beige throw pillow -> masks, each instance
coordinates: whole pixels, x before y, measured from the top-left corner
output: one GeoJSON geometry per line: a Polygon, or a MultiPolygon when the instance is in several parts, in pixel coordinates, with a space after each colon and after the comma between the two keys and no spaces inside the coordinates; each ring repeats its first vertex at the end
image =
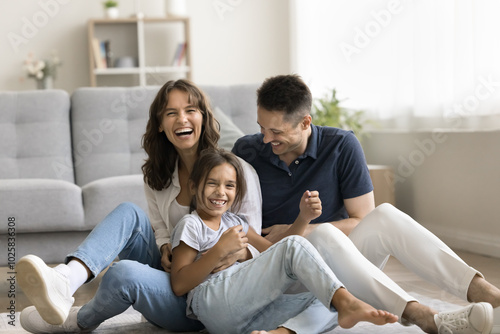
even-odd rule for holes
{"type": "Polygon", "coordinates": [[[236,126],[230,118],[230,117],[225,114],[219,107],[215,107],[213,111],[215,117],[220,124],[220,134],[219,147],[223,148],[229,151],[233,148],[233,146],[237,139],[238,139],[244,135],[243,131],[236,126]]]}

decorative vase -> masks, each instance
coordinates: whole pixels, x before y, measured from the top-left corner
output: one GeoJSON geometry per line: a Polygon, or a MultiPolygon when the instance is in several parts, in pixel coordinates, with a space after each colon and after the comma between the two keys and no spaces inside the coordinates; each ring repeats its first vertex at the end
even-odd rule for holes
{"type": "Polygon", "coordinates": [[[46,76],[45,78],[39,79],[36,80],[37,88],[38,89],[52,89],[53,87],[53,78],[50,76],[46,76]]]}
{"type": "Polygon", "coordinates": [[[187,16],[187,5],[185,1],[186,0],[167,0],[166,3],[166,10],[167,16],[173,16],[171,17],[182,16],[187,16]]]}
{"type": "Polygon", "coordinates": [[[108,7],[110,8],[106,8],[106,17],[111,19],[115,19],[119,17],[119,11],[118,7],[108,7]]]}

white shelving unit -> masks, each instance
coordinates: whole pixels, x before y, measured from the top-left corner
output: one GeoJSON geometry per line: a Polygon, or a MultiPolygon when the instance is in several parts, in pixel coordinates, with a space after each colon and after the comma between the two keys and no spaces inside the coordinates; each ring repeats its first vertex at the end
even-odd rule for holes
{"type": "Polygon", "coordinates": [[[122,86],[138,85],[143,86],[151,84],[163,84],[163,77],[178,78],[183,77],[191,79],[189,25],[189,19],[185,17],[169,17],[167,18],[146,18],[140,19],[136,18],[122,19],[91,19],[88,23],[88,33],[90,86],[99,86],[101,81],[107,81],[107,85],[122,86]],[[109,41],[110,49],[113,54],[112,60],[122,57],[131,57],[137,61],[136,67],[115,67],[97,68],[93,43],[94,38],[100,41],[109,41]],[[181,65],[173,65],[172,62],[175,56],[179,43],[186,43],[184,54],[184,59],[181,65]]]}

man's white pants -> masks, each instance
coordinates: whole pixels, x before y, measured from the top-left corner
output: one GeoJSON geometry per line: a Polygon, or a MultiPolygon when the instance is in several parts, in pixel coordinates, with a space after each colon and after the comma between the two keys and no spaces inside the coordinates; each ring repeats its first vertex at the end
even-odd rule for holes
{"type": "Polygon", "coordinates": [[[408,302],[416,300],[401,288],[381,271],[387,262],[390,255],[394,256],[407,268],[427,281],[435,284],[444,290],[467,301],[467,291],[471,281],[476,274],[481,275],[478,271],[469,266],[438,238],[406,214],[389,204],[382,204],[365,217],[353,230],[348,237],[341,231],[330,224],[320,224],[307,238],[318,250],[332,270],[349,291],[357,297],[377,308],[386,310],[401,317],[408,302]]]}

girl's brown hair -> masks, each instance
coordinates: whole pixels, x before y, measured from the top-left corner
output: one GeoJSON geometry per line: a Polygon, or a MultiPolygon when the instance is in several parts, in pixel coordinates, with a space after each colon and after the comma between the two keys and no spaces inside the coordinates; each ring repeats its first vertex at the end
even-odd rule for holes
{"type": "MultiPolygon", "coordinates": [[[[200,189],[202,194],[203,192],[208,175],[212,169],[225,163],[227,163],[234,167],[236,172],[236,193],[234,201],[232,205],[232,210],[237,213],[241,207],[242,200],[246,193],[247,189],[243,169],[237,157],[233,153],[220,149],[208,149],[201,152],[199,157],[193,167],[190,177],[190,181],[196,190],[196,194],[198,194],[200,189]]],[[[193,195],[190,205],[190,211],[197,210],[197,195],[193,195]]]]}
{"type": "Polygon", "coordinates": [[[184,79],[172,80],[167,82],[161,87],[150,107],[149,112],[149,119],[146,127],[146,131],[142,138],[142,146],[147,153],[147,157],[142,168],[144,176],[144,182],[148,184],[152,189],[159,191],[168,187],[171,185],[173,175],[178,154],[173,144],[169,141],[164,133],[159,131],[160,127],[169,99],[169,93],[173,90],[178,90],[188,94],[188,102],[198,108],[203,116],[202,132],[199,140],[198,153],[205,149],[213,149],[217,148],[217,144],[220,137],[219,131],[221,127],[214,117],[208,99],[202,91],[195,85],[189,81],[184,79]]]}

